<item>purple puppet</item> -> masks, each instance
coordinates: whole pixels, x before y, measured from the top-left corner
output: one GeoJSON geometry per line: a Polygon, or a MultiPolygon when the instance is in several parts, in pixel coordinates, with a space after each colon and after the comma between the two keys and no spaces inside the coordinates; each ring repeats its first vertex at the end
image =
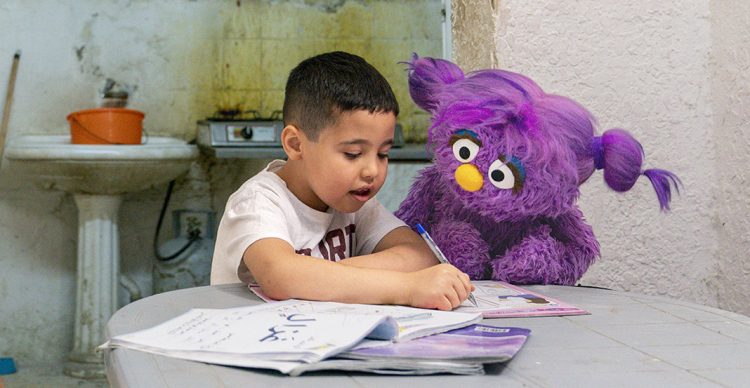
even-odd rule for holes
{"type": "Polygon", "coordinates": [[[641,170],[644,155],[641,145],[627,131],[611,128],[598,137],[595,133],[595,119],[586,109],[571,99],[546,93],[529,78],[512,72],[500,70],[479,70],[465,75],[459,67],[449,61],[415,56],[409,63],[409,88],[413,101],[432,115],[427,144],[434,154],[433,164],[422,170],[396,214],[409,225],[422,224],[454,265],[474,279],[494,279],[520,284],[551,284],[574,285],[599,255],[599,244],[576,203],[580,186],[597,169],[602,169],[605,183],[619,193],[629,190],[641,175],[646,176],[654,187],[662,210],[668,210],[672,187],[679,189],[679,179],[669,171],[655,169],[641,170]]]}

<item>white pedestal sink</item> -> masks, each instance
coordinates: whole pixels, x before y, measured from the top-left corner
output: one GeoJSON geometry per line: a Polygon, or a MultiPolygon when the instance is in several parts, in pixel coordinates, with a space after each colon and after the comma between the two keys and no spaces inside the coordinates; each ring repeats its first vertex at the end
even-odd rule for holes
{"type": "Polygon", "coordinates": [[[117,292],[119,284],[119,251],[118,212],[123,193],[143,190],[153,185],[167,182],[186,172],[199,153],[196,147],[178,139],[162,137],[149,137],[145,145],[84,145],[70,144],[70,136],[21,136],[8,141],[5,150],[9,168],[47,189],[60,190],[72,193],[78,208],[77,299],[73,349],[64,373],[81,378],[97,378],[105,376],[101,355],[96,353],[96,347],[104,341],[105,324],[117,308],[117,292]]]}

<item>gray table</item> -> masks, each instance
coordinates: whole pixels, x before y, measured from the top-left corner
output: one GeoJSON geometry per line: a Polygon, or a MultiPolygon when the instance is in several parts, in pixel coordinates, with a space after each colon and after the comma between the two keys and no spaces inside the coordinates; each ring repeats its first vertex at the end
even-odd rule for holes
{"type": "MultiPolygon", "coordinates": [[[[556,387],[621,386],[625,387],[666,386],[750,386],[750,318],[718,309],[665,298],[583,287],[532,286],[527,288],[581,307],[593,314],[584,316],[500,319],[483,320],[484,324],[530,328],[532,333],[524,348],[507,364],[487,367],[487,374],[482,376],[382,376],[359,373],[325,372],[289,377],[275,372],[225,367],[175,359],[124,349],[116,349],[106,353],[107,375],[111,386],[146,387],[308,387],[312,386],[339,387],[437,387],[496,387],[501,386],[556,387]]],[[[238,284],[187,289],[152,296],[130,304],[115,313],[106,326],[108,337],[150,327],[194,308],[226,308],[260,303],[259,299],[243,286],[238,284]]]]}

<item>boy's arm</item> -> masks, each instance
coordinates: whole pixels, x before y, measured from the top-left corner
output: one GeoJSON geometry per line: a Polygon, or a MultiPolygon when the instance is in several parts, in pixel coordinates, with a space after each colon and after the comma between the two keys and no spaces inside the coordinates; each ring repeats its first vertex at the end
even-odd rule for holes
{"type": "Polygon", "coordinates": [[[272,298],[279,300],[293,298],[354,303],[411,305],[417,307],[449,310],[459,305],[473,288],[467,276],[453,266],[444,263],[414,272],[406,272],[349,266],[317,258],[296,254],[290,244],[280,239],[266,238],[257,241],[248,247],[243,256],[243,260],[264,292],[272,298]]]}
{"type": "Polygon", "coordinates": [[[405,225],[397,228],[386,234],[376,246],[372,254],[348,258],[340,262],[341,264],[364,268],[392,270],[397,271],[408,272],[417,271],[438,264],[439,262],[422,238],[415,232],[405,225]]]}

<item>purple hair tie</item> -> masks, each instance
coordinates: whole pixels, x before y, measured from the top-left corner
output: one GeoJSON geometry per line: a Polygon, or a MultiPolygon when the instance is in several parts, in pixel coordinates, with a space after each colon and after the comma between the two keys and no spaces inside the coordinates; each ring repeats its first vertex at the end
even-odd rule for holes
{"type": "Polygon", "coordinates": [[[594,165],[597,170],[600,170],[604,168],[604,150],[602,142],[602,136],[596,136],[592,138],[591,148],[592,146],[593,157],[594,161],[594,165]]]}

